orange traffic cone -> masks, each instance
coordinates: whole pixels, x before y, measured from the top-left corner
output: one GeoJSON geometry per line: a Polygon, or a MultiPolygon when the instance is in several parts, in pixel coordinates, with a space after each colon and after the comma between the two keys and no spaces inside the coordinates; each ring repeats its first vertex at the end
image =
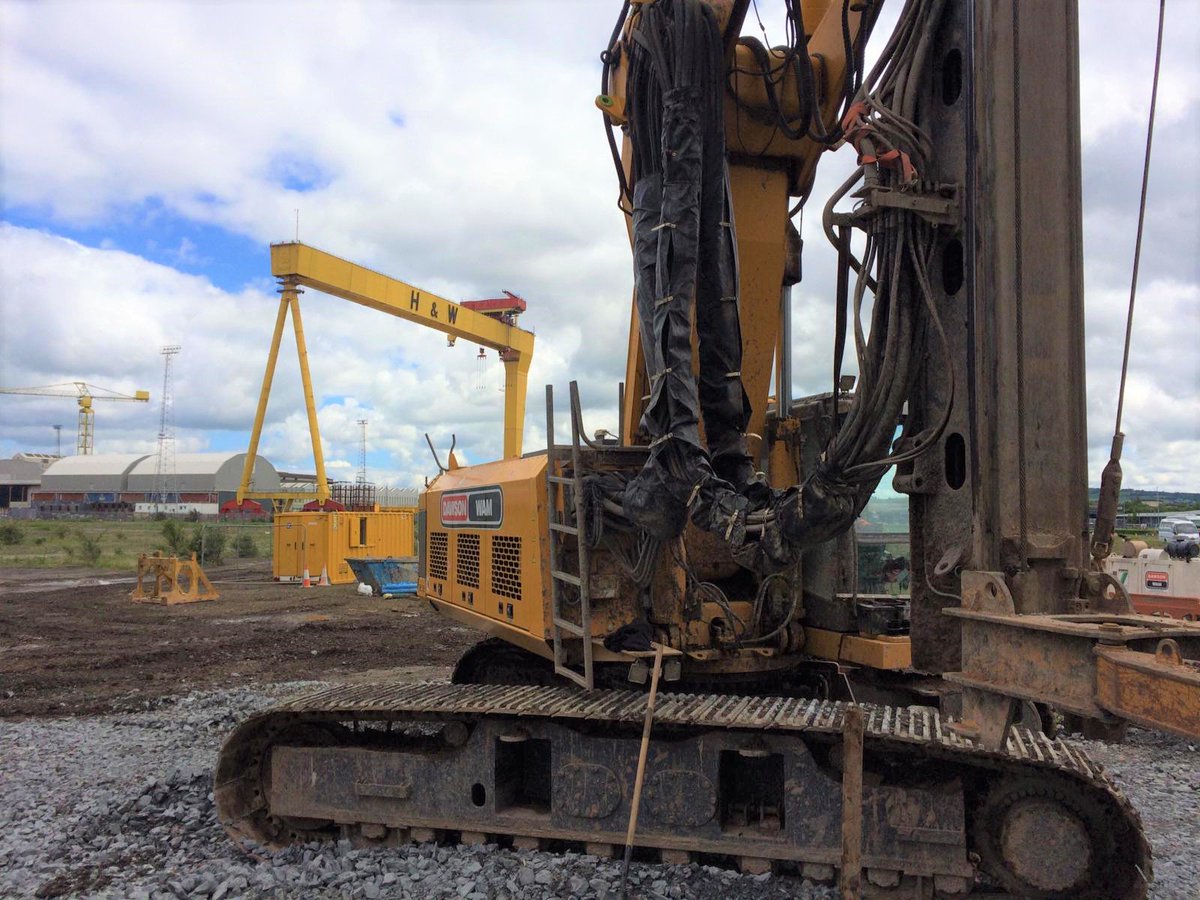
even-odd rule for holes
{"type": "Polygon", "coordinates": [[[331,586],[328,576],[327,570],[327,566],[323,565],[321,575],[317,586],[331,586]]]}
{"type": "Polygon", "coordinates": [[[303,570],[302,587],[306,588],[310,588],[312,586],[309,571],[306,566],[303,570]]]}

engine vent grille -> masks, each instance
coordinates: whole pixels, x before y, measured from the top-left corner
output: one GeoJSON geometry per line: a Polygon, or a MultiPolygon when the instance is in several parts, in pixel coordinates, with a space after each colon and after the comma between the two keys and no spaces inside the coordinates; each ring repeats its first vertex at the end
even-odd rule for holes
{"type": "Polygon", "coordinates": [[[517,600],[522,599],[521,566],[521,538],[516,536],[493,535],[491,539],[492,543],[491,588],[494,594],[517,600]]]}
{"type": "Polygon", "coordinates": [[[455,560],[456,570],[456,583],[462,586],[476,589],[480,587],[480,538],[479,534],[463,533],[458,533],[455,538],[456,554],[455,560]]]}
{"type": "Polygon", "coordinates": [[[444,532],[430,532],[429,573],[430,579],[445,580],[448,575],[448,534],[444,532]]]}

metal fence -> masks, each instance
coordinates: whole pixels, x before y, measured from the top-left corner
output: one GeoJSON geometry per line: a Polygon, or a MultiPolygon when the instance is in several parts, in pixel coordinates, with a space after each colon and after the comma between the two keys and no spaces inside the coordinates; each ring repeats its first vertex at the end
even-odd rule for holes
{"type": "Polygon", "coordinates": [[[384,509],[394,508],[417,507],[419,498],[421,492],[419,488],[407,488],[379,486],[376,491],[375,501],[384,509]]]}
{"type": "Polygon", "coordinates": [[[218,522],[204,521],[190,522],[174,519],[154,523],[158,528],[158,549],[168,555],[189,556],[192,552],[213,579],[227,580],[245,578],[270,580],[271,576],[271,563],[274,525],[269,522],[218,522]]]}

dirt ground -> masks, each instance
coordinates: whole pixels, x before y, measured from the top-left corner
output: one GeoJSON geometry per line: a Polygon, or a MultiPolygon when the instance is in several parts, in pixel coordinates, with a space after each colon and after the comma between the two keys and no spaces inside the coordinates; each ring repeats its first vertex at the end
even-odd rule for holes
{"type": "Polygon", "coordinates": [[[270,582],[268,562],[253,570],[237,569],[236,580],[226,581],[220,568],[208,572],[221,594],[219,600],[168,606],[130,602],[131,579],[125,574],[108,577],[78,569],[0,569],[0,717],[92,714],[141,708],[149,698],[203,688],[311,679],[344,681],[365,675],[446,676],[458,656],[481,636],[436,615],[428,605],[412,599],[386,599],[360,596],[351,585],[309,589],[270,582]]]}

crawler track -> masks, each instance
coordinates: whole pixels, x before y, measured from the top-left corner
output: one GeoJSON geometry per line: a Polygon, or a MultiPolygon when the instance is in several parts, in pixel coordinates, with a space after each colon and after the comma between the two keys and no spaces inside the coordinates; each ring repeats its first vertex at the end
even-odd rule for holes
{"type": "MultiPolygon", "coordinates": [[[[645,696],[624,690],[583,693],[562,687],[409,684],[341,686],[309,695],[253,717],[237,728],[223,747],[216,776],[216,801],[222,822],[231,833],[271,845],[342,833],[377,842],[439,839],[577,842],[601,853],[623,842],[645,696]]],[[[1048,897],[1141,897],[1150,875],[1149,851],[1136,813],[1090,758],[1065,743],[1013,728],[1004,752],[987,752],[954,731],[928,708],[865,707],[863,862],[872,889],[897,896],[962,895],[984,882],[1021,895],[1048,897]]],[[[637,843],[674,861],[696,854],[733,858],[745,868],[798,867],[809,876],[833,878],[840,855],[841,802],[839,760],[846,704],[794,698],[666,695],[659,697],[637,843]]]]}

